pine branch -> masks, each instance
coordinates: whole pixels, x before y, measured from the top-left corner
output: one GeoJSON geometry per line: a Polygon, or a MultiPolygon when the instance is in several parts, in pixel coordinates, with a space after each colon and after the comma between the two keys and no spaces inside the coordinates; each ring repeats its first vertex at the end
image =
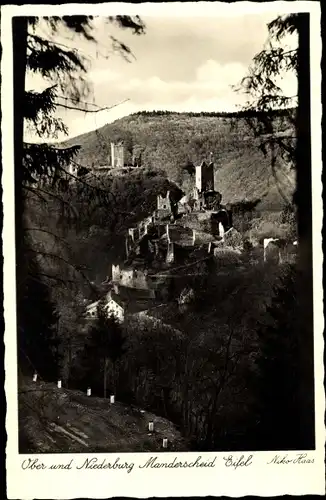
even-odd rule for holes
{"type": "Polygon", "coordinates": [[[33,253],[37,255],[41,255],[47,258],[58,260],[63,262],[69,266],[82,276],[87,283],[93,291],[96,291],[96,287],[91,283],[87,277],[83,272],[81,267],[75,265],[67,260],[63,257],[53,253],[40,250],[36,250],[31,248],[27,248],[26,251],[27,252],[33,253]]]}
{"type": "Polygon", "coordinates": [[[46,115],[41,111],[38,115],[36,120],[33,120],[32,123],[27,122],[27,128],[37,135],[40,138],[48,138],[57,139],[59,134],[62,133],[67,136],[68,134],[68,129],[61,118],[52,117],[46,115]]]}
{"type": "Polygon", "coordinates": [[[87,59],[83,57],[74,49],[67,50],[57,47],[55,43],[42,37],[33,34],[28,37],[27,64],[27,69],[34,73],[38,73],[43,77],[50,80],[51,82],[55,81],[62,92],[77,98],[88,94],[90,90],[90,84],[82,75],[87,73],[88,63],[87,59]]]}
{"type": "Polygon", "coordinates": [[[23,188],[25,190],[31,192],[37,196],[37,197],[41,199],[43,203],[47,203],[48,200],[39,194],[36,190],[36,189],[31,188],[30,186],[24,185],[23,188]]]}
{"type": "MultiPolygon", "coordinates": [[[[117,204],[117,201],[115,195],[110,191],[101,188],[97,186],[93,186],[84,180],[79,177],[74,175],[62,168],[60,169],[66,174],[73,179],[77,181],[81,184],[89,188],[94,192],[108,196],[108,195],[112,197],[117,204]]],[[[75,161],[73,160],[72,159],[72,163],[82,168],[83,166],[75,161]]],[[[114,209],[111,210],[114,212],[114,209]]]]}
{"type": "Polygon", "coordinates": [[[68,130],[61,118],[57,118],[50,115],[55,112],[56,108],[55,100],[57,92],[57,85],[53,85],[40,92],[32,91],[25,91],[24,98],[24,108],[23,113],[24,117],[27,121],[28,128],[33,130],[39,137],[52,137],[57,138],[60,131],[67,135],[68,134],[68,130]]]}
{"type": "Polygon", "coordinates": [[[50,231],[49,231],[42,228],[33,227],[35,228],[27,227],[23,227],[24,231],[29,232],[27,231],[36,232],[42,232],[51,236],[58,241],[59,241],[65,245],[63,246],[65,246],[70,249],[70,247],[68,243],[66,242],[64,238],[62,238],[55,234],[50,231]]]}
{"type": "MultiPolygon", "coordinates": [[[[100,107],[100,106],[82,101],[77,101],[88,105],[96,106],[98,109],[94,110],[90,110],[90,109],[76,107],[65,104],[64,104],[57,102],[56,105],[64,108],[77,111],[81,111],[87,113],[97,113],[101,111],[108,110],[110,110],[117,106],[131,100],[128,98],[124,100],[111,106],[100,107]]],[[[75,101],[75,99],[71,99],[63,97],[64,96],[57,96],[58,98],[67,99],[74,101],[75,101]]]]}
{"type": "Polygon", "coordinates": [[[66,148],[56,148],[47,144],[34,144],[24,143],[23,172],[23,179],[31,182],[35,182],[34,176],[48,180],[55,177],[57,169],[63,165],[68,165],[73,157],[74,157],[80,148],[80,146],[74,146],[66,148]]]}
{"type": "MultiPolygon", "coordinates": [[[[78,219],[79,215],[77,211],[73,205],[59,196],[52,192],[47,191],[39,187],[35,188],[29,187],[31,186],[25,186],[24,184],[23,189],[24,189],[33,193],[38,196],[40,196],[38,192],[39,191],[51,197],[56,199],[69,207],[77,219],[78,219]]],[[[48,200],[44,199],[45,203],[46,202],[48,200]]]]}
{"type": "Polygon", "coordinates": [[[45,114],[55,111],[55,107],[54,100],[56,96],[56,85],[52,85],[41,92],[32,91],[25,91],[25,97],[23,113],[25,119],[35,121],[37,118],[39,113],[42,112],[45,114]]]}
{"type": "Polygon", "coordinates": [[[70,48],[64,49],[58,48],[56,43],[34,34],[28,34],[28,41],[27,68],[33,72],[39,73],[43,76],[49,78],[62,73],[67,73],[73,71],[78,71],[86,73],[87,69],[86,65],[86,61],[82,56],[78,55],[78,51],[74,48],[70,48]]]}
{"type": "Polygon", "coordinates": [[[74,99],[66,96],[60,95],[55,96],[62,99],[71,101],[77,104],[78,103],[84,104],[88,105],[93,106],[100,109],[104,109],[103,107],[99,106],[94,103],[86,102],[79,99],[74,99]]]}
{"type": "Polygon", "coordinates": [[[275,37],[279,41],[287,34],[292,34],[298,31],[299,25],[299,19],[298,14],[290,14],[283,16],[279,16],[268,24],[268,29],[271,37],[275,37]]]}
{"type": "MultiPolygon", "coordinates": [[[[97,40],[96,43],[96,49],[95,47],[96,53],[96,58],[94,56],[94,54],[91,54],[82,49],[74,47],[52,40],[51,40],[53,44],[57,45],[57,46],[61,47],[61,46],[70,50],[73,49],[90,59],[96,59],[98,59],[98,55],[104,59],[108,59],[109,58],[109,52],[113,53],[113,51],[108,51],[107,47],[106,47],[102,44],[100,44],[97,40]],[[101,47],[105,49],[108,53],[104,54],[98,50],[98,47],[101,47]]],[[[62,36],[60,37],[63,38],[72,42],[73,42],[73,39],[68,37],[62,36]]]]}
{"type": "MultiPolygon", "coordinates": [[[[57,277],[59,276],[49,275],[43,272],[38,271],[37,274],[39,276],[44,276],[44,277],[58,282],[62,284],[66,287],[67,283],[75,284],[76,286],[77,282],[76,281],[68,279],[69,278],[64,279],[57,277]]],[[[29,273],[30,278],[37,282],[50,288],[54,287],[52,286],[54,285],[48,285],[41,280],[37,279],[34,275],[30,274],[29,273]]]]}
{"type": "Polygon", "coordinates": [[[109,16],[108,21],[117,25],[121,28],[126,29],[130,29],[132,30],[134,34],[141,35],[145,33],[146,26],[139,16],[134,16],[119,15],[115,16],[109,16]]]}
{"type": "MultiPolygon", "coordinates": [[[[103,59],[107,59],[114,53],[113,50],[114,49],[108,50],[108,47],[103,44],[102,44],[97,41],[94,43],[96,44],[94,48],[95,49],[96,57],[94,57],[94,54],[90,54],[90,53],[82,49],[56,41],[52,39],[51,38],[51,43],[59,47],[63,47],[66,49],[71,50],[75,50],[77,54],[78,53],[81,53],[83,57],[87,56],[88,59],[98,59],[99,56],[103,58],[103,59]],[[106,51],[106,53],[100,52],[97,47],[100,47],[106,51]]],[[[74,43],[74,39],[64,36],[61,35],[61,37],[74,43]]]]}
{"type": "MultiPolygon", "coordinates": [[[[42,19],[46,21],[53,34],[56,34],[62,26],[80,35],[90,42],[95,42],[95,38],[91,35],[92,29],[91,21],[93,20],[93,16],[84,16],[76,15],[74,16],[44,16],[42,19]]],[[[39,24],[40,18],[31,16],[28,19],[30,26],[35,30],[39,24]]]]}

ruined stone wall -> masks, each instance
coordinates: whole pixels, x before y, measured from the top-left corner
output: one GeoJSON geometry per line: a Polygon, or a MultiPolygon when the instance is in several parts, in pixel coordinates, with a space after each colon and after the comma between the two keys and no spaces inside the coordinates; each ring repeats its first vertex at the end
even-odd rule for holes
{"type": "Polygon", "coordinates": [[[209,212],[202,212],[194,213],[195,212],[188,214],[183,216],[183,217],[180,221],[181,226],[203,232],[210,232],[211,230],[210,216],[211,216],[209,212]]]}
{"type": "Polygon", "coordinates": [[[133,243],[134,242],[137,240],[137,228],[129,228],[128,231],[128,235],[131,239],[133,243]]]}
{"type": "Polygon", "coordinates": [[[120,269],[120,265],[116,265],[112,264],[112,280],[122,286],[130,288],[149,289],[149,284],[148,279],[146,273],[140,270],[128,269],[120,269]]]}
{"type": "Polygon", "coordinates": [[[153,215],[147,217],[138,223],[137,227],[138,231],[138,235],[137,232],[137,230],[135,236],[139,238],[140,238],[146,234],[148,233],[148,229],[152,226],[154,222],[154,218],[153,215]]]}
{"type": "Polygon", "coordinates": [[[174,263],[175,258],[174,257],[174,244],[173,242],[169,242],[168,245],[166,259],[166,263],[171,264],[169,263],[174,263]]]}
{"type": "Polygon", "coordinates": [[[148,289],[149,286],[147,276],[143,271],[138,270],[134,270],[134,272],[132,282],[132,286],[136,288],[144,289],[148,289]]]}
{"type": "Polygon", "coordinates": [[[224,209],[222,209],[217,212],[212,212],[211,215],[211,233],[215,235],[220,235],[221,237],[221,234],[220,223],[223,227],[224,232],[225,232],[230,229],[230,218],[228,212],[224,209]]]}
{"type": "Polygon", "coordinates": [[[119,283],[123,286],[130,287],[134,284],[133,283],[134,274],[133,270],[121,270],[120,273],[119,283]]]}
{"type": "Polygon", "coordinates": [[[164,198],[162,195],[158,195],[157,198],[157,210],[171,210],[171,205],[169,197],[169,190],[164,198]]]}
{"type": "Polygon", "coordinates": [[[117,265],[112,264],[112,281],[117,282],[121,281],[120,280],[120,268],[119,264],[117,265]]]}

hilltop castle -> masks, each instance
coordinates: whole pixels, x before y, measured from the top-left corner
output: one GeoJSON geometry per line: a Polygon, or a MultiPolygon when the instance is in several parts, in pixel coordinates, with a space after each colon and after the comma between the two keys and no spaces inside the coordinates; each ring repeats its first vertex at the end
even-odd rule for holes
{"type": "Polygon", "coordinates": [[[207,163],[204,160],[201,164],[195,167],[196,171],[195,176],[195,183],[196,187],[200,193],[208,191],[214,191],[214,166],[213,162],[207,163]]]}
{"type": "Polygon", "coordinates": [[[111,156],[109,164],[113,167],[121,168],[124,167],[125,163],[124,149],[124,145],[122,141],[121,141],[117,144],[111,142],[111,156]]]}

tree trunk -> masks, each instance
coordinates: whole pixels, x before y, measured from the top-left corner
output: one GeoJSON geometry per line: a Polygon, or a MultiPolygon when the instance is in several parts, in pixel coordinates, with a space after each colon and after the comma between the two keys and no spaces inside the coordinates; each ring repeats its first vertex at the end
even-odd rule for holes
{"type": "Polygon", "coordinates": [[[301,428],[300,445],[302,449],[306,447],[314,447],[314,368],[313,321],[313,288],[312,245],[312,202],[311,179],[312,175],[311,150],[311,122],[310,118],[311,100],[310,75],[310,42],[309,29],[310,15],[302,12],[299,16],[298,73],[298,106],[297,113],[298,135],[296,153],[297,180],[296,199],[298,210],[299,256],[298,261],[300,273],[298,291],[298,310],[301,316],[299,336],[300,350],[298,364],[301,370],[300,385],[300,402],[301,412],[299,420],[301,428]]]}
{"type": "Polygon", "coordinates": [[[70,375],[72,360],[72,344],[71,335],[69,335],[68,344],[68,358],[67,375],[67,380],[66,384],[68,388],[69,387],[70,375]]]}
{"type": "MultiPolygon", "coordinates": [[[[27,17],[14,17],[12,22],[13,34],[13,70],[14,104],[14,162],[15,184],[16,229],[21,229],[22,215],[22,194],[21,190],[23,177],[22,172],[23,147],[24,127],[24,120],[23,111],[24,107],[25,87],[26,60],[27,42],[27,17]]],[[[19,251],[20,247],[20,238],[18,232],[18,238],[16,238],[16,250],[19,251]]]]}
{"type": "MultiPolygon", "coordinates": [[[[22,174],[24,121],[23,113],[24,105],[25,80],[26,64],[27,36],[27,19],[23,17],[14,17],[12,21],[13,37],[13,87],[14,109],[14,128],[13,132],[14,136],[14,172],[15,194],[15,226],[16,236],[15,240],[16,246],[16,282],[17,304],[19,305],[21,300],[22,292],[28,272],[28,262],[26,262],[24,254],[23,221],[23,216],[24,210],[22,192],[22,182],[23,178],[22,174]]],[[[18,307],[17,316],[18,329],[19,331],[20,312],[18,307]]]]}
{"type": "Polygon", "coordinates": [[[119,371],[118,362],[114,362],[113,365],[113,378],[114,388],[114,392],[115,396],[117,394],[118,380],[118,373],[119,371]]]}
{"type": "Polygon", "coordinates": [[[107,396],[107,372],[108,362],[108,358],[105,358],[104,363],[104,384],[103,397],[106,398],[107,396]]]}

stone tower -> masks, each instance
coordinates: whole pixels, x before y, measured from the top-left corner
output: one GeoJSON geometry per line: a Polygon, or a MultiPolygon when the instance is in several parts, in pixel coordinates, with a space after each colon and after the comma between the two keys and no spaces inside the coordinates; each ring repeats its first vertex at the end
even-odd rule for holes
{"type": "Polygon", "coordinates": [[[113,167],[122,168],[124,165],[124,147],[123,143],[115,144],[116,143],[111,143],[111,166],[113,167]]]}
{"type": "Polygon", "coordinates": [[[208,165],[204,160],[200,165],[195,167],[196,169],[196,187],[199,192],[214,191],[214,165],[211,161],[208,165]]]}
{"type": "Polygon", "coordinates": [[[163,197],[160,193],[157,197],[157,210],[171,210],[170,193],[170,191],[167,191],[167,193],[165,197],[163,197]]]}

